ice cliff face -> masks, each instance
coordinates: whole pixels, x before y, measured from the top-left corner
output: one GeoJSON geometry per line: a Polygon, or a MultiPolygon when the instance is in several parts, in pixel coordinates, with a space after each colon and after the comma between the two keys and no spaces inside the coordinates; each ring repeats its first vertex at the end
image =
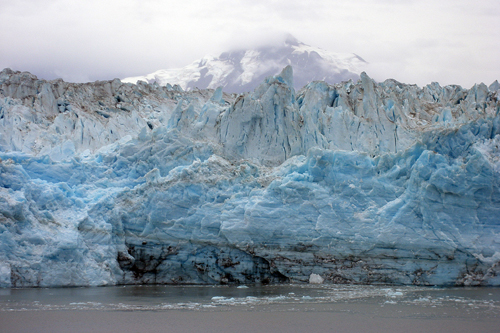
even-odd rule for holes
{"type": "Polygon", "coordinates": [[[178,84],[185,90],[196,88],[202,89],[222,87],[225,92],[241,93],[254,90],[266,77],[278,74],[287,65],[293,66],[295,73],[294,87],[298,89],[310,82],[316,80],[325,81],[329,83],[336,83],[351,79],[356,81],[367,63],[356,54],[346,54],[330,52],[304,44],[289,34],[280,45],[264,46],[254,49],[232,51],[223,53],[218,57],[208,55],[182,68],[160,70],[144,76],[126,78],[121,81],[134,83],[141,81],[163,85],[172,84],[178,84]]]}
{"type": "Polygon", "coordinates": [[[221,89],[184,92],[180,87],[123,83],[118,80],[81,84],[38,80],[34,75],[4,70],[0,74],[0,287],[43,286],[75,286],[150,283],[234,283],[304,281],[319,276],[327,282],[444,285],[500,285],[500,107],[497,84],[475,86],[470,89],[433,84],[420,88],[390,80],[377,84],[364,73],[356,84],[349,81],[334,86],[314,81],[296,93],[292,69],[287,66],[280,75],[266,78],[253,92],[243,95],[227,95],[221,89]]]}

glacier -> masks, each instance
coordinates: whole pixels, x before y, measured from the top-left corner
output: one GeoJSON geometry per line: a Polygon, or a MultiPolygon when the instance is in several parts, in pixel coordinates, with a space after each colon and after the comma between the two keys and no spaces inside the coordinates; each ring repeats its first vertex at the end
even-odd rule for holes
{"type": "Polygon", "coordinates": [[[184,91],[180,86],[122,82],[118,79],[81,84],[40,80],[30,73],[5,69],[0,72],[0,287],[97,286],[127,284],[180,284],[308,282],[315,283],[450,285],[500,285],[500,109],[498,81],[489,86],[478,84],[469,89],[432,83],[422,88],[389,80],[379,83],[362,73],[358,82],[348,81],[332,85],[316,80],[296,92],[292,68],[288,65],[279,75],[267,77],[252,93],[229,94],[217,89],[184,91]]]}

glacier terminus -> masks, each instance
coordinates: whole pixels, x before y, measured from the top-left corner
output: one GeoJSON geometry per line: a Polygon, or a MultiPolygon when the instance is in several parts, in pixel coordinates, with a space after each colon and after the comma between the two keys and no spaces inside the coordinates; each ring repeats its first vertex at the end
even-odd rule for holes
{"type": "Polygon", "coordinates": [[[324,283],[434,285],[443,286],[500,285],[500,109],[498,81],[489,86],[478,84],[469,89],[432,83],[422,88],[389,80],[378,83],[363,72],[355,83],[351,80],[336,84],[314,81],[296,91],[292,67],[288,66],[278,75],[268,76],[250,93],[230,94],[218,89],[191,89],[155,83],[125,83],[118,80],[77,83],[38,80],[33,74],[5,69],[0,73],[0,287],[97,286],[127,284],[200,284],[301,282],[324,283]]]}

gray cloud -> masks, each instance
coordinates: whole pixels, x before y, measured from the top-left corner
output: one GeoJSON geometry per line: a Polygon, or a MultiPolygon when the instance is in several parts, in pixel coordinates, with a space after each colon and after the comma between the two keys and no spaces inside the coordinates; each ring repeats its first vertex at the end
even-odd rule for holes
{"type": "Polygon", "coordinates": [[[277,40],[286,32],[290,32],[303,42],[336,52],[354,52],[371,63],[367,73],[379,81],[392,77],[400,81],[422,85],[435,81],[447,84],[455,83],[468,86],[481,81],[488,83],[500,78],[499,48],[500,32],[500,3],[496,0],[476,2],[471,0],[415,1],[396,0],[316,1],[311,3],[289,0],[217,0],[208,2],[196,0],[171,1],[151,0],[67,1],[63,0],[43,1],[26,0],[6,1],[0,1],[0,41],[3,45],[0,54],[0,67],[31,71],[40,77],[49,79],[59,77],[69,81],[85,81],[145,74],[163,68],[184,66],[208,53],[216,55],[229,49],[255,46],[277,40]]]}

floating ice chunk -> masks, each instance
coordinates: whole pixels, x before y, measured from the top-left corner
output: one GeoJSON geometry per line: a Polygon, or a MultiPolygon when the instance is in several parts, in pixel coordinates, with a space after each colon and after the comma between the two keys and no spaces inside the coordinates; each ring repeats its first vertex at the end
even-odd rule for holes
{"type": "Polygon", "coordinates": [[[320,275],[313,273],[312,273],[309,278],[309,283],[312,284],[322,284],[324,281],[324,277],[323,279],[320,275]]]}

